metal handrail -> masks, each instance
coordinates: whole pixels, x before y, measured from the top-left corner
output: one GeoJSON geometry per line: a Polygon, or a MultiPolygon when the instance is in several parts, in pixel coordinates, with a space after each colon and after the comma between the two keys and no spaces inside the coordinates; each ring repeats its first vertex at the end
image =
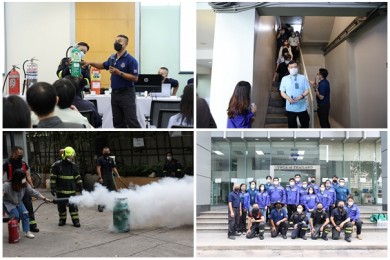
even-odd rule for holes
{"type": "MultiPolygon", "coordinates": [[[[307,110],[308,111],[310,118],[310,128],[314,128],[314,101],[312,92],[312,88],[310,86],[309,91],[309,96],[308,94],[306,98],[307,110]]],[[[305,76],[309,83],[310,85],[310,81],[308,77],[305,64],[302,53],[301,48],[299,48],[301,64],[302,69],[305,76]]]]}

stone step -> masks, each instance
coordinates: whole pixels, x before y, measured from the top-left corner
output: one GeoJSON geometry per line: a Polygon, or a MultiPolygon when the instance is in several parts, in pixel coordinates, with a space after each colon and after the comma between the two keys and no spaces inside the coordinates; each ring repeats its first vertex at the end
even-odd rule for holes
{"type": "MultiPolygon", "coordinates": [[[[196,217],[199,218],[226,218],[228,217],[227,213],[229,213],[226,211],[221,211],[217,212],[202,212],[200,216],[196,217]]],[[[376,213],[361,213],[360,216],[361,220],[363,218],[371,218],[369,217],[373,214],[378,214],[376,213]]],[[[386,212],[385,214],[387,214],[386,212]]]]}
{"type": "Polygon", "coordinates": [[[266,117],[266,124],[287,124],[288,122],[287,116],[284,115],[284,113],[282,114],[268,114],[266,117]]]}
{"type": "MultiPolygon", "coordinates": [[[[204,219],[197,219],[196,224],[197,222],[197,225],[205,227],[207,226],[220,225],[227,225],[228,222],[226,218],[226,220],[220,219],[210,219],[212,220],[204,219]]],[[[361,219],[362,222],[363,220],[363,225],[364,227],[368,226],[375,227],[377,226],[377,223],[373,223],[369,221],[366,219],[361,219]]],[[[271,224],[266,224],[266,226],[269,226],[271,224]]]]}
{"type": "Polygon", "coordinates": [[[282,114],[284,115],[286,111],[285,112],[285,108],[281,107],[276,107],[268,106],[267,113],[270,114],[282,114]]]}
{"type": "Polygon", "coordinates": [[[271,97],[273,99],[282,99],[282,95],[281,97],[280,92],[271,92],[270,98],[271,97]]]}
{"type": "Polygon", "coordinates": [[[265,123],[264,128],[288,128],[288,124],[266,124],[265,123]]]}
{"type": "Polygon", "coordinates": [[[282,107],[283,105],[284,103],[285,105],[285,100],[281,98],[277,99],[274,99],[270,97],[269,100],[269,106],[276,107],[282,107]]]}

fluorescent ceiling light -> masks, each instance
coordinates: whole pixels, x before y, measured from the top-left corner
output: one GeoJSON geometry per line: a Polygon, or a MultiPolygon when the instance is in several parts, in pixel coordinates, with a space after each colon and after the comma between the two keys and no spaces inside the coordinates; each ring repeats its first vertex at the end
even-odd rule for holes
{"type": "Polygon", "coordinates": [[[255,152],[257,153],[255,154],[260,155],[264,155],[263,151],[260,150],[255,152]]]}
{"type": "Polygon", "coordinates": [[[298,151],[298,155],[304,155],[305,153],[305,151],[298,151]]]}
{"type": "Polygon", "coordinates": [[[225,155],[220,151],[213,151],[215,154],[220,155],[225,155]]]}

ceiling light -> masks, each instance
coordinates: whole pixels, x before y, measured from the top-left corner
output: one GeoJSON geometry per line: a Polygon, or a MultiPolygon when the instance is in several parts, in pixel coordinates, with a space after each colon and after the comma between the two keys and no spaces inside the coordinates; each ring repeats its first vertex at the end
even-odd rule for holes
{"type": "Polygon", "coordinates": [[[213,151],[215,154],[220,155],[225,155],[220,151],[213,151]]]}
{"type": "Polygon", "coordinates": [[[257,138],[254,140],[259,141],[259,139],[257,138]]]}
{"type": "Polygon", "coordinates": [[[279,139],[282,141],[284,141],[284,138],[279,139]]]}
{"type": "Polygon", "coordinates": [[[309,141],[311,139],[306,138],[306,141],[309,141]]]}
{"type": "Polygon", "coordinates": [[[331,141],[334,141],[336,139],[332,138],[331,141]]]}
{"type": "Polygon", "coordinates": [[[255,154],[260,155],[264,155],[263,151],[260,150],[255,152],[257,153],[255,154]]]}
{"type": "Polygon", "coordinates": [[[305,151],[298,151],[298,155],[304,155],[305,153],[305,151]]]}

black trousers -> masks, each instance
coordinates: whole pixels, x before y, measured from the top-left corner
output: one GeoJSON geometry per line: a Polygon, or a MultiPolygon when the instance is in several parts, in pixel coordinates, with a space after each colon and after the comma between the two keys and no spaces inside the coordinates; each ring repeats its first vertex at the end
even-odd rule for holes
{"type": "MultiPolygon", "coordinates": [[[[66,222],[67,214],[67,210],[66,208],[68,204],[69,206],[69,212],[71,216],[72,221],[79,221],[78,208],[76,204],[73,204],[59,203],[57,206],[58,211],[60,220],[65,220],[66,222]]],[[[57,198],[68,198],[72,196],[76,196],[76,193],[72,194],[65,194],[57,193],[57,198]]]]}
{"type": "Polygon", "coordinates": [[[237,232],[239,231],[240,219],[240,209],[238,208],[233,208],[234,216],[235,217],[231,217],[231,213],[229,207],[228,210],[228,236],[232,236],[233,235],[237,232]]]}
{"type": "Polygon", "coordinates": [[[293,55],[293,59],[296,61],[299,57],[299,51],[297,50],[298,46],[291,46],[291,50],[293,55]]]}
{"type": "Polygon", "coordinates": [[[288,221],[283,221],[285,222],[280,223],[280,225],[276,225],[274,230],[271,229],[271,237],[277,237],[280,232],[282,235],[286,235],[287,233],[288,228],[289,226],[288,221]]]}
{"type": "MultiPolygon", "coordinates": [[[[351,237],[353,228],[352,229],[352,224],[353,223],[349,222],[345,224],[341,230],[345,230],[344,231],[345,238],[347,238],[351,237]]],[[[341,231],[339,232],[337,231],[335,227],[333,227],[332,230],[332,239],[334,240],[338,240],[340,236],[341,231]]]]}
{"type": "Polygon", "coordinates": [[[360,235],[362,230],[362,226],[363,222],[359,219],[355,222],[355,224],[357,228],[357,235],[360,235]]]}
{"type": "Polygon", "coordinates": [[[240,218],[240,226],[239,231],[244,232],[246,232],[246,224],[247,210],[243,209],[242,212],[242,214],[240,218]]]}
{"type": "Polygon", "coordinates": [[[246,238],[250,239],[254,238],[256,233],[258,232],[260,236],[263,236],[265,228],[265,223],[252,223],[251,229],[249,234],[246,235],[246,238]]]}
{"type": "Polygon", "coordinates": [[[308,225],[303,223],[299,223],[298,225],[297,223],[297,228],[294,228],[291,234],[291,238],[294,239],[297,237],[301,237],[300,238],[304,237],[307,231],[308,227],[308,225]]]}
{"type": "Polygon", "coordinates": [[[37,225],[36,220],[35,222],[35,217],[32,202],[32,197],[26,193],[25,193],[22,199],[23,203],[25,206],[28,212],[29,218],[30,229],[33,228],[35,228],[37,225]]]}
{"type": "Polygon", "coordinates": [[[287,207],[288,215],[288,219],[289,221],[292,215],[296,210],[297,209],[297,205],[292,204],[288,204],[287,207]]]}
{"type": "Polygon", "coordinates": [[[121,90],[113,90],[111,97],[111,103],[113,119],[113,126],[116,128],[141,128],[137,118],[136,107],[136,96],[134,88],[129,88],[121,90]]]}
{"type": "Polygon", "coordinates": [[[321,128],[331,128],[330,124],[328,119],[329,117],[330,104],[325,104],[323,105],[318,105],[317,112],[321,128]]]}
{"type": "Polygon", "coordinates": [[[301,128],[309,128],[309,126],[310,118],[308,113],[306,110],[302,112],[293,112],[287,111],[288,123],[288,128],[298,128],[297,122],[296,120],[298,116],[301,126],[301,128]]]}

